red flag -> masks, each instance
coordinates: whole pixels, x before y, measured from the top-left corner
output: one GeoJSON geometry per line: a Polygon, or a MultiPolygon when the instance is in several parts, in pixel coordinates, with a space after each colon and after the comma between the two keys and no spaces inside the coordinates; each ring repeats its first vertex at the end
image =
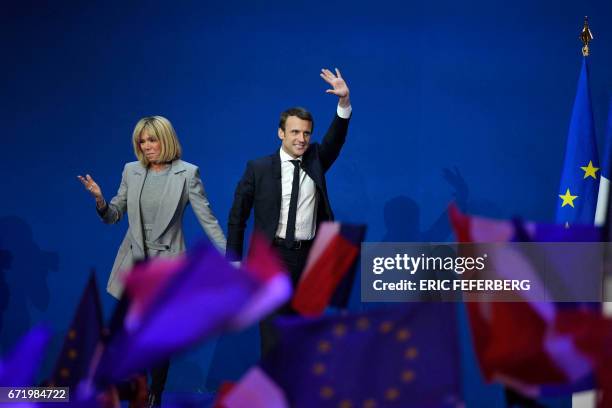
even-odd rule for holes
{"type": "Polygon", "coordinates": [[[223,399],[235,388],[236,384],[232,382],[228,381],[224,381],[220,386],[218,390],[213,404],[213,408],[227,408],[227,406],[223,404],[223,399]]]}
{"type": "Polygon", "coordinates": [[[311,250],[305,269],[302,275],[291,304],[294,310],[304,316],[315,317],[321,315],[324,311],[336,289],[347,273],[355,263],[360,251],[360,243],[365,232],[365,226],[344,226],[339,223],[322,223],[319,228],[316,239],[311,250]]]}
{"type": "Polygon", "coordinates": [[[290,408],[282,389],[262,370],[257,365],[246,372],[237,384],[233,385],[231,389],[223,396],[219,398],[219,408],[290,408]]]}
{"type": "MultiPolygon", "coordinates": [[[[539,301],[530,298],[529,292],[524,292],[522,302],[497,302],[483,301],[466,304],[476,353],[485,380],[500,382],[530,397],[537,397],[546,390],[541,386],[571,384],[591,373],[592,364],[587,354],[577,347],[571,334],[561,332],[556,329],[555,323],[560,312],[554,303],[539,301]]],[[[521,224],[525,231],[517,232],[513,223],[509,221],[495,220],[468,216],[459,212],[455,206],[450,206],[449,213],[456,236],[460,242],[472,242],[479,243],[516,241],[521,232],[527,234],[529,239],[546,241],[546,235],[558,237],[563,236],[567,241],[577,240],[572,231],[564,231],[564,235],[554,235],[557,226],[543,226],[539,224],[527,223],[521,224]]],[[[510,276],[519,275],[529,277],[533,287],[536,283],[545,289],[532,265],[518,253],[509,252],[501,264],[496,265],[498,273],[510,276]]]]}
{"type": "Polygon", "coordinates": [[[591,310],[581,310],[571,309],[569,310],[562,310],[557,317],[556,326],[560,332],[572,335],[577,346],[584,353],[589,356],[594,367],[596,377],[597,387],[600,392],[598,396],[597,405],[600,408],[607,408],[612,407],[612,349],[609,344],[612,344],[612,319],[603,316],[591,310]]]}

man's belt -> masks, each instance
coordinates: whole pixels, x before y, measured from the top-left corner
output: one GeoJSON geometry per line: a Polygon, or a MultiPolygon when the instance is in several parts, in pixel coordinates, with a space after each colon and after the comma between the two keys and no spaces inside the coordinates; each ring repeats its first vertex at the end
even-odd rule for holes
{"type": "MultiPolygon", "coordinates": [[[[289,249],[297,250],[303,248],[307,248],[312,245],[313,241],[314,240],[295,240],[292,245],[289,249]]],[[[286,246],[285,241],[287,240],[283,239],[285,238],[275,237],[273,242],[275,246],[287,247],[286,246]]]]}

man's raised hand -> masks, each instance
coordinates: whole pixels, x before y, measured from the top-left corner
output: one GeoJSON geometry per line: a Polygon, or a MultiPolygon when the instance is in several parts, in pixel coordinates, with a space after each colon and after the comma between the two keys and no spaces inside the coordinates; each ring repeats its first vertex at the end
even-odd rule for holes
{"type": "Polygon", "coordinates": [[[349,98],[349,89],[339,70],[335,68],[336,74],[327,69],[322,69],[320,74],[321,78],[329,84],[333,88],[326,90],[326,93],[333,94],[340,98],[339,102],[340,106],[346,107],[350,105],[349,98]]]}

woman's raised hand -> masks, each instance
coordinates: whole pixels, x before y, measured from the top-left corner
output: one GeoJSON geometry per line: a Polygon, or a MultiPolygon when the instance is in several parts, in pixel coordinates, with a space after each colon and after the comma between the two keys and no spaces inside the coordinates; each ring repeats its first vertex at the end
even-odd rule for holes
{"type": "Polygon", "coordinates": [[[78,175],[77,177],[83,185],[97,201],[103,200],[102,192],[100,188],[90,175],[87,174],[85,177],[78,175]]]}

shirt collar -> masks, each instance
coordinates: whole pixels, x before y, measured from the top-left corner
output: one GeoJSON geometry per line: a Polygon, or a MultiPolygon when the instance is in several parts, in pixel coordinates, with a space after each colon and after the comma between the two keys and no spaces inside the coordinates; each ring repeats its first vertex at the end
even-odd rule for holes
{"type": "Polygon", "coordinates": [[[280,151],[280,161],[283,162],[294,160],[302,161],[302,156],[298,157],[299,158],[294,158],[284,151],[281,146],[280,151]]]}

